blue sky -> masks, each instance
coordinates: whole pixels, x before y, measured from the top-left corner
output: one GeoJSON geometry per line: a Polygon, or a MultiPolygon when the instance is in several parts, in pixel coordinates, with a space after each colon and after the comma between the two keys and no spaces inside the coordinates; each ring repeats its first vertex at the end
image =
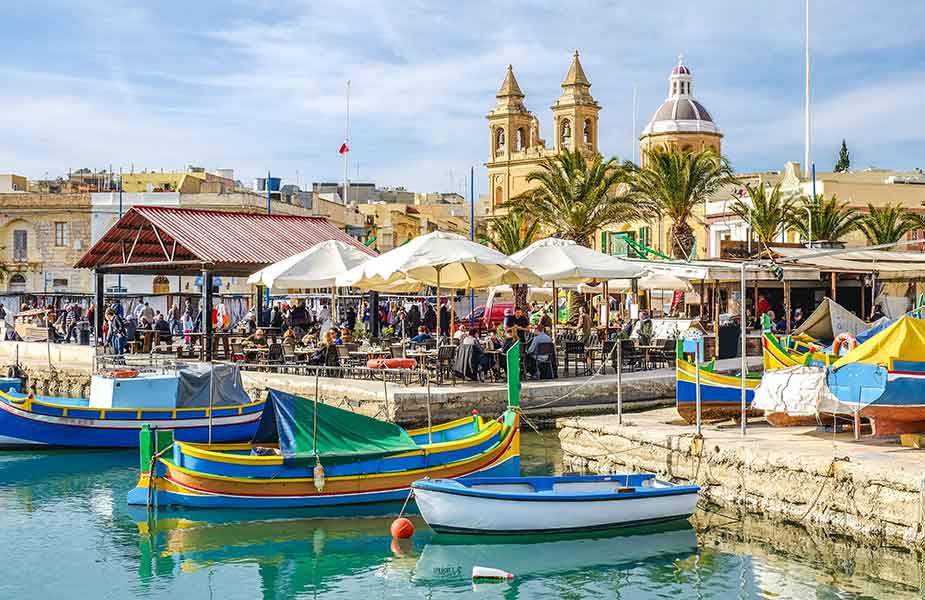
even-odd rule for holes
{"type": "MultiPolygon", "coordinates": [[[[352,80],[350,178],[362,180],[421,191],[456,189],[472,164],[477,166],[476,191],[484,194],[488,138],[485,120],[508,63],[512,63],[529,107],[540,117],[541,133],[550,140],[551,106],[575,48],[579,50],[596,99],[602,105],[600,145],[605,155],[629,156],[632,146],[632,89],[638,84],[640,129],[666,95],[668,74],[680,51],[695,74],[694,91],[724,132],[724,150],[739,171],[779,169],[786,160],[802,160],[803,0],[773,3],[712,0],[560,3],[402,2],[189,1],[127,2],[117,1],[49,2],[9,2],[0,21],[0,61],[5,78],[0,98],[0,170],[36,177],[66,173],[67,168],[115,166],[169,170],[192,164],[213,168],[233,168],[243,181],[270,170],[288,181],[340,180],[343,164],[337,152],[344,135],[344,81],[352,80]]],[[[925,168],[925,2],[813,0],[814,156],[820,171],[832,168],[842,137],[848,141],[853,167],[925,168]]]]}

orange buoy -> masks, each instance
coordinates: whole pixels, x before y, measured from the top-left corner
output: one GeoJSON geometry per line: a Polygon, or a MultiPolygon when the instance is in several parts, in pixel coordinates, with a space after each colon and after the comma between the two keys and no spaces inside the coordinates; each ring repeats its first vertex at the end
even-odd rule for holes
{"type": "Polygon", "coordinates": [[[411,538],[414,533],[414,527],[412,523],[408,518],[400,517],[393,521],[390,527],[390,531],[393,538],[400,539],[406,539],[411,538]]]}

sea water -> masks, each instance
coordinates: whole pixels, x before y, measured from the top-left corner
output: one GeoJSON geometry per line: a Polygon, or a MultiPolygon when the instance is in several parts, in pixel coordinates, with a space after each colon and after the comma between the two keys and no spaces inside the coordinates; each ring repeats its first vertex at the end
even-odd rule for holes
{"type": "MultiPolygon", "coordinates": [[[[353,517],[318,519],[300,511],[159,511],[157,515],[125,506],[125,494],[135,483],[138,470],[136,452],[70,451],[0,451],[0,599],[234,599],[342,598],[373,600],[388,598],[674,598],[918,598],[923,590],[922,564],[913,556],[894,550],[855,547],[843,540],[829,540],[797,528],[709,512],[696,515],[697,530],[685,523],[581,538],[446,538],[434,535],[416,518],[417,531],[410,543],[398,543],[388,537],[391,518],[353,517]],[[512,572],[515,580],[473,585],[470,571],[475,564],[512,572]]],[[[523,470],[532,474],[562,472],[561,455],[554,432],[523,435],[523,470]]]]}

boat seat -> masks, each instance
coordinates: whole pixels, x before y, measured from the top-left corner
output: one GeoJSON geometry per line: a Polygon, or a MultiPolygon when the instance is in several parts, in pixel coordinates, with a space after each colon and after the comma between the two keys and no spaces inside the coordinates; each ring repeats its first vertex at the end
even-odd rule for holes
{"type": "Polygon", "coordinates": [[[533,485],[526,483],[512,483],[508,484],[481,484],[471,486],[471,489],[489,491],[512,493],[533,493],[536,491],[533,485]]]}

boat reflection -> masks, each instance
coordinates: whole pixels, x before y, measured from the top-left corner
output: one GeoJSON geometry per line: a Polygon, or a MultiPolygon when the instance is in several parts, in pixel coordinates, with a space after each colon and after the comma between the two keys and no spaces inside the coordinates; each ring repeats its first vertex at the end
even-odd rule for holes
{"type": "MultiPolygon", "coordinates": [[[[230,565],[252,565],[257,566],[264,598],[290,598],[307,591],[317,593],[328,591],[341,579],[370,570],[380,570],[393,555],[389,526],[394,517],[364,516],[354,510],[340,518],[318,518],[315,510],[310,517],[298,518],[297,511],[230,511],[163,511],[154,519],[149,520],[145,509],[129,511],[139,530],[139,579],[144,582],[159,578],[171,579],[183,574],[230,565]]],[[[390,505],[378,506],[367,514],[396,514],[402,507],[390,505]]],[[[428,531],[422,520],[413,517],[418,531],[428,531]]],[[[394,549],[403,553],[413,553],[412,547],[394,549]]],[[[329,513],[325,517],[338,517],[337,513],[329,513]]]]}
{"type": "Polygon", "coordinates": [[[608,536],[597,535],[583,538],[544,536],[507,536],[495,538],[483,536],[435,536],[426,546],[417,562],[413,580],[419,582],[468,583],[474,565],[496,567],[515,574],[518,579],[589,570],[599,567],[609,568],[645,562],[663,561],[670,562],[686,558],[697,552],[697,541],[695,531],[685,520],[654,527],[621,529],[608,536]]]}

